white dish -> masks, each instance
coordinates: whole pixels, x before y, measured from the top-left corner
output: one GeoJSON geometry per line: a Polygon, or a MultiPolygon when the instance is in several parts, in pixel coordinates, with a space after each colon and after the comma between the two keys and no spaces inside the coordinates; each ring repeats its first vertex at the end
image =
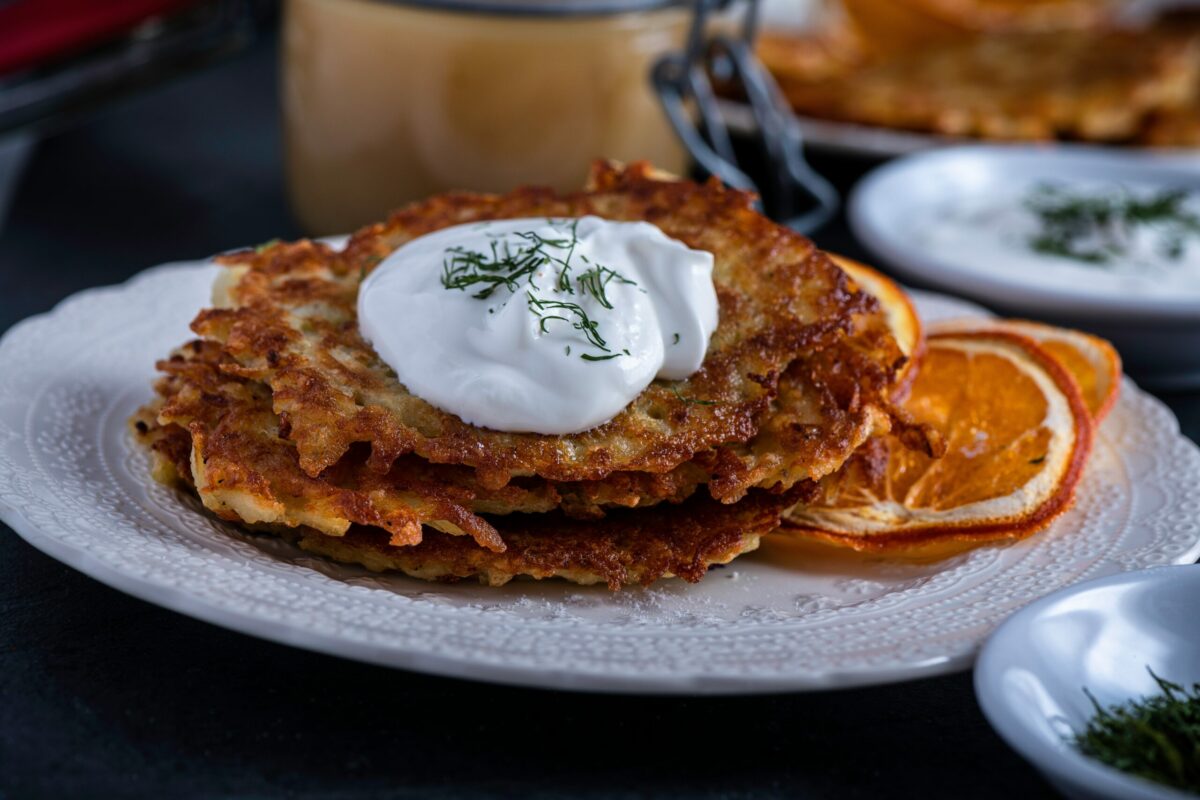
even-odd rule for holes
{"type": "MultiPolygon", "coordinates": [[[[981,139],[883,127],[793,114],[806,146],[822,151],[844,155],[871,158],[891,158],[954,146],[980,145],[981,139]]],[[[1184,158],[1198,158],[1197,151],[1184,148],[1159,148],[1115,145],[1107,146],[1078,142],[1062,141],[1039,143],[1039,147],[1067,152],[1078,150],[1101,150],[1117,153],[1132,153],[1184,158]]],[[[749,106],[736,100],[720,99],[718,103],[722,117],[730,130],[744,135],[753,133],[756,129],[753,114],[749,106]]]]}
{"type": "Polygon", "coordinates": [[[904,275],[1004,307],[1019,307],[1035,313],[1106,315],[1131,322],[1200,324],[1200,290],[1180,295],[1142,295],[1112,288],[1101,268],[1069,264],[1054,273],[1068,276],[1063,281],[1040,278],[951,255],[921,238],[921,230],[937,222],[949,206],[1003,193],[1040,181],[1081,180],[1119,184],[1140,183],[1183,188],[1200,193],[1200,168],[1185,168],[1177,162],[1132,155],[1095,151],[1059,152],[1035,148],[983,146],[953,148],[897,160],[872,172],[855,189],[847,211],[854,232],[877,255],[904,275]]]}
{"type": "Polygon", "coordinates": [[[1167,185],[1200,191],[1200,162],[1189,158],[1168,158],[1091,149],[1062,150],[1024,147],[981,146],[952,148],[900,159],[872,172],[856,187],[847,209],[852,230],[879,259],[910,280],[966,296],[1013,316],[1032,316],[1088,329],[1115,342],[1133,372],[1154,383],[1187,385],[1200,378],[1200,292],[1140,294],[1125,290],[1089,271],[1097,268],[1067,266],[1038,275],[1001,269],[979,258],[971,262],[933,247],[918,233],[924,224],[932,224],[950,203],[967,202],[1034,181],[1075,179],[1167,185]]]}
{"type": "MultiPolygon", "coordinates": [[[[657,693],[738,693],[818,689],[883,683],[967,668],[984,638],[1003,618],[1032,599],[1092,575],[1195,560],[1200,551],[1200,523],[1194,488],[1200,480],[1200,451],[1180,435],[1173,415],[1127,381],[1122,398],[1103,427],[1077,505],[1045,533],[1013,546],[984,548],[935,564],[912,564],[836,552],[808,553],[777,540],[693,586],[677,582],[617,593],[553,582],[517,582],[498,589],[471,584],[433,584],[332,564],[276,541],[246,534],[201,512],[197,503],[154,483],[147,475],[148,458],[131,443],[124,420],[149,395],[154,361],[188,338],[187,322],[207,300],[215,267],[192,263],[156,268],[121,286],[89,290],[10,330],[0,346],[0,517],[37,548],[105,583],[173,610],[263,638],[380,664],[490,681],[572,689],[657,693]]],[[[970,304],[917,293],[918,306],[928,318],[977,313],[970,304]]]]}
{"type": "Polygon", "coordinates": [[[1082,689],[1086,687],[1104,707],[1160,692],[1146,668],[1163,678],[1188,686],[1200,680],[1200,618],[1196,614],[1196,602],[1200,595],[1200,565],[1138,571],[1085,582],[1047,596],[1013,615],[989,638],[982,651],[975,673],[976,692],[985,715],[1003,738],[1070,797],[1121,800],[1169,800],[1194,796],[1129,775],[1080,754],[1069,742],[1070,734],[1082,731],[1095,711],[1082,689]]]}

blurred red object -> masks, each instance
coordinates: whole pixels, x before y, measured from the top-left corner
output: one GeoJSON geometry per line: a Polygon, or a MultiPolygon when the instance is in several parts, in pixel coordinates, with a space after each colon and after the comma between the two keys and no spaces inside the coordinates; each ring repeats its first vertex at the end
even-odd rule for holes
{"type": "Polygon", "coordinates": [[[198,4],[199,0],[15,0],[0,4],[0,75],[58,60],[117,37],[129,31],[148,19],[198,4]]]}

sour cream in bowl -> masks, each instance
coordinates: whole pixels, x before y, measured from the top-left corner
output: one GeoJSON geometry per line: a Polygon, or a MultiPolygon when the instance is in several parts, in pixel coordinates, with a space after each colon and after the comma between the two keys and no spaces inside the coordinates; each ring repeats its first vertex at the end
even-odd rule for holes
{"type": "Polygon", "coordinates": [[[1200,158],[1120,153],[1091,148],[981,146],[955,148],[903,158],[875,171],[856,188],[849,210],[852,228],[872,251],[911,281],[966,295],[1009,315],[1041,318],[1086,329],[1114,340],[1134,374],[1158,383],[1200,383],[1200,158]]]}

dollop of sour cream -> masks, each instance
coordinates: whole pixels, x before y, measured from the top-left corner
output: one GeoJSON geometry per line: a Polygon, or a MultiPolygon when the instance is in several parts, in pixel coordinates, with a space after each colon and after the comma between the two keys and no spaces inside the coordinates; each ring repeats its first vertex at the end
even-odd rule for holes
{"type": "Polygon", "coordinates": [[[361,333],[411,393],[469,423],[501,431],[564,434],[588,430],[613,418],[655,379],[681,380],[699,369],[718,321],[718,304],[712,280],[713,255],[687,247],[647,222],[618,222],[587,216],[578,218],[530,218],[470,223],[437,231],[404,244],[376,267],[359,289],[358,314],[361,333]]]}

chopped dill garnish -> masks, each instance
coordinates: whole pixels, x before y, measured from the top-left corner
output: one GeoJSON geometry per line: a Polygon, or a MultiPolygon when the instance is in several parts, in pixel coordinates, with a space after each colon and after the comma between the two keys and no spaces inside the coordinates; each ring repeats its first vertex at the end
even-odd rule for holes
{"type": "MultiPolygon", "coordinates": [[[[577,231],[579,220],[575,219],[571,222],[569,229],[571,237],[568,243],[564,247],[563,240],[543,240],[542,245],[548,244],[559,249],[567,249],[567,255],[558,262],[561,267],[557,281],[557,287],[560,292],[564,291],[569,294],[573,294],[570,282],[570,262],[579,241],[577,231]]],[[[531,233],[527,236],[537,236],[531,233]]]]}
{"type": "Polygon", "coordinates": [[[619,282],[628,285],[636,285],[635,281],[629,280],[616,271],[607,267],[597,266],[585,271],[576,279],[583,294],[591,294],[601,306],[607,309],[612,309],[613,305],[607,296],[606,290],[608,283],[615,279],[619,282]]]}
{"type": "MultiPolygon", "coordinates": [[[[538,318],[538,331],[548,334],[551,323],[564,322],[581,332],[591,345],[607,355],[581,354],[580,358],[591,361],[606,360],[628,354],[628,350],[613,354],[599,330],[599,324],[579,303],[547,297],[535,280],[548,265],[557,271],[551,288],[555,294],[590,296],[604,309],[612,310],[614,306],[606,291],[611,282],[637,286],[636,282],[628,279],[615,270],[596,264],[576,276],[572,275],[572,260],[579,242],[577,218],[572,221],[547,219],[549,224],[565,232],[563,237],[547,237],[535,231],[519,231],[509,234],[487,234],[491,241],[487,251],[452,246],[445,251],[441,281],[444,288],[471,292],[474,299],[487,299],[503,287],[513,296],[524,287],[528,309],[538,318]],[[515,243],[504,236],[515,237],[515,243]]],[[[589,264],[593,263],[581,253],[580,259],[589,264]]],[[[569,345],[565,354],[570,355],[569,345]]]]}
{"type": "Polygon", "coordinates": [[[687,404],[706,406],[711,406],[716,404],[716,401],[707,400],[703,400],[683,395],[677,386],[672,386],[671,390],[678,399],[687,404]]]}
{"type": "Polygon", "coordinates": [[[608,352],[607,341],[598,333],[598,323],[590,318],[585,309],[576,303],[543,299],[527,291],[527,304],[531,312],[539,318],[539,328],[544,334],[548,322],[558,320],[570,323],[574,329],[581,331],[591,344],[601,350],[608,352]],[[563,311],[571,317],[545,313],[549,311],[563,311]]]}
{"type": "Polygon", "coordinates": [[[1073,742],[1082,753],[1115,768],[1145,779],[1195,793],[1200,793],[1200,683],[1194,683],[1190,689],[1162,678],[1146,668],[1163,693],[1104,708],[1088,690],[1083,689],[1096,711],[1084,731],[1074,736],[1073,742]]]}
{"type": "Polygon", "coordinates": [[[1125,189],[1092,195],[1076,193],[1052,184],[1040,184],[1025,199],[1024,206],[1038,217],[1040,229],[1028,238],[1028,245],[1037,252],[1098,265],[1108,264],[1129,254],[1133,245],[1133,239],[1139,229],[1153,229],[1159,234],[1158,251],[1165,259],[1178,260],[1183,256],[1189,238],[1200,237],[1200,217],[1186,208],[1189,192],[1181,189],[1168,189],[1146,196],[1138,196],[1125,189]]]}
{"type": "Polygon", "coordinates": [[[442,286],[447,289],[465,290],[478,286],[482,287],[471,296],[477,299],[487,299],[502,285],[514,294],[519,289],[523,279],[537,289],[533,281],[536,270],[548,262],[549,258],[541,250],[540,245],[531,248],[519,247],[514,251],[507,242],[492,241],[490,247],[490,254],[461,247],[447,248],[447,257],[443,262],[442,286]]]}

